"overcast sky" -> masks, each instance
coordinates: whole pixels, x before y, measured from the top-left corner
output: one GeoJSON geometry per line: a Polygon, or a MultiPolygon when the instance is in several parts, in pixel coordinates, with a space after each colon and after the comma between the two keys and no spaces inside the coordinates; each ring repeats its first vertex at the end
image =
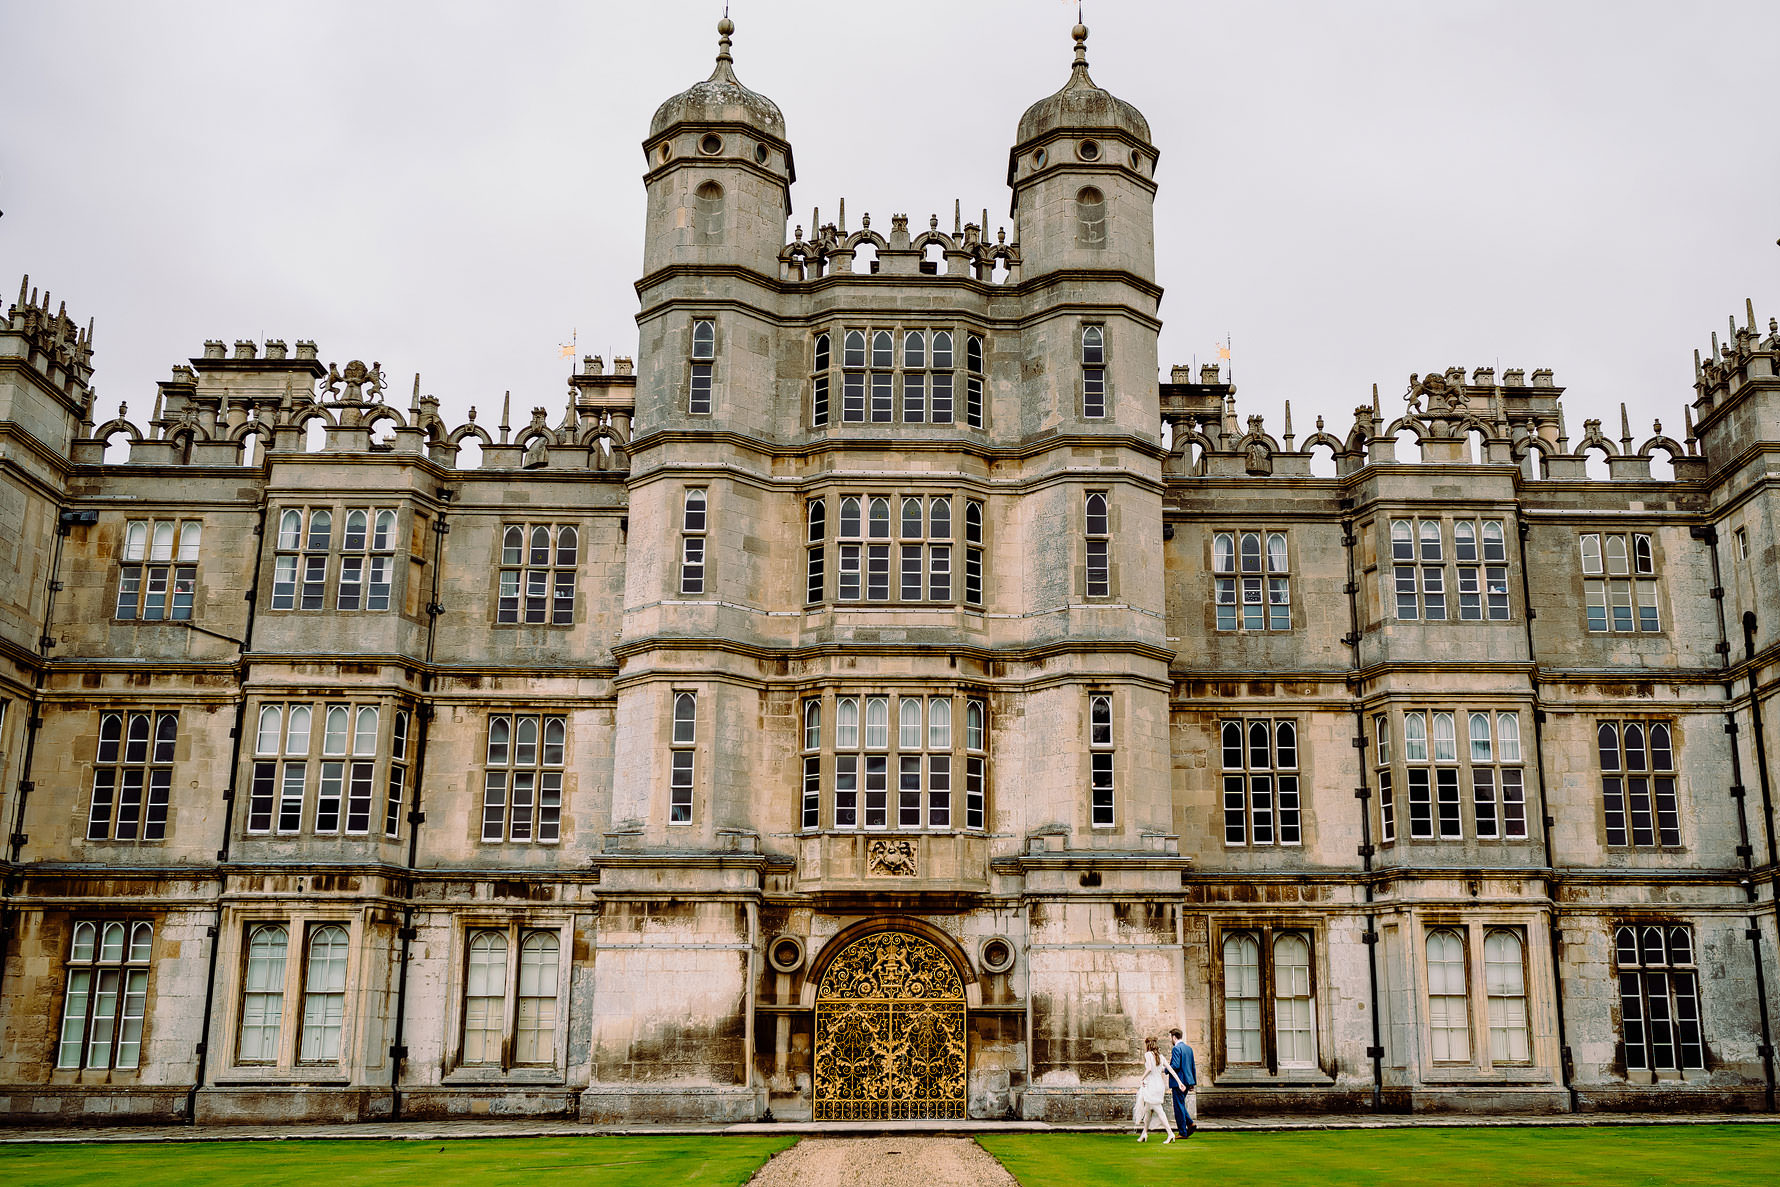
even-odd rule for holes
{"type": "MultiPolygon", "coordinates": [[[[1592,415],[1616,438],[1618,401],[1630,404],[1640,440],[1655,415],[1679,438],[1694,351],[1752,296],[1760,324],[1780,311],[1780,161],[1775,145],[1778,26],[1771,2],[1248,0],[1240,4],[1087,0],[1093,78],[1146,113],[1160,152],[1156,215],[1164,364],[1207,359],[1229,333],[1240,412],[1277,416],[1288,398],[1301,437],[1320,411],[1340,430],[1375,382],[1396,409],[1410,372],[1481,366],[1555,369],[1573,440],[1592,415]]],[[[532,405],[562,408],[568,363],[555,348],[578,330],[580,353],[632,354],[644,200],[640,143],[659,102],[710,73],[721,3],[205,3],[0,0],[0,299],[10,304],[22,271],[97,327],[95,358],[102,416],[122,399],[146,417],[156,382],[210,339],[316,338],[324,361],[380,360],[403,404],[416,370],[454,422],[473,403],[489,425],[511,388],[517,424],[532,405]]],[[[735,0],[737,74],[784,109],[797,160],[796,222],[846,199],[850,226],[865,212],[951,219],[952,202],[1007,223],[1006,158],[1020,113],[1067,79],[1075,5],[1055,0],[905,0],[898,4],[735,0]]]]}

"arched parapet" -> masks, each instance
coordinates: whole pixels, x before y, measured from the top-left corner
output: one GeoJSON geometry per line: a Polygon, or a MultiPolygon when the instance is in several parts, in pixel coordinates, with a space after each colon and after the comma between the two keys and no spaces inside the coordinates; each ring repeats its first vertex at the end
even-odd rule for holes
{"type": "Polygon", "coordinates": [[[523,450],[531,449],[532,443],[541,439],[547,447],[554,447],[564,443],[555,431],[547,426],[530,425],[520,431],[513,442],[523,450]]]}
{"type": "Polygon", "coordinates": [[[1668,453],[1672,461],[1681,459],[1688,456],[1683,446],[1664,434],[1650,437],[1634,451],[1639,455],[1648,457],[1660,450],[1668,453]]]}
{"type": "Polygon", "coordinates": [[[917,236],[911,243],[911,249],[917,251],[925,251],[929,245],[939,245],[943,251],[952,252],[960,250],[959,246],[951,236],[936,229],[930,229],[917,236]]]}
{"type": "Polygon", "coordinates": [[[880,933],[891,932],[908,934],[926,942],[941,953],[953,967],[963,986],[967,1008],[978,1008],[981,1004],[982,984],[969,957],[956,937],[924,919],[902,916],[875,916],[851,924],[825,940],[811,958],[800,996],[800,1004],[807,1008],[815,1008],[822,981],[835,961],[858,941],[880,933]]]}
{"type": "Polygon", "coordinates": [[[1387,426],[1383,435],[1395,439],[1399,433],[1406,431],[1413,434],[1419,446],[1434,436],[1431,426],[1416,416],[1406,414],[1387,426]]]}
{"type": "Polygon", "coordinates": [[[1620,452],[1617,446],[1601,432],[1601,420],[1591,419],[1584,422],[1584,434],[1570,456],[1584,460],[1591,449],[1599,449],[1610,459],[1620,456],[1620,452]]]}
{"type": "Polygon", "coordinates": [[[141,430],[126,418],[118,417],[99,427],[93,433],[91,439],[109,444],[112,438],[121,433],[133,443],[145,440],[141,430]]]}
{"type": "Polygon", "coordinates": [[[845,237],[840,246],[840,250],[855,254],[860,244],[869,244],[879,251],[889,250],[889,243],[880,235],[868,228],[863,228],[845,237]]]}
{"type": "Polygon", "coordinates": [[[456,448],[461,448],[463,441],[473,438],[477,440],[482,447],[488,447],[495,444],[494,439],[486,430],[473,422],[467,422],[447,435],[444,443],[456,448]]]}
{"type": "Polygon", "coordinates": [[[1337,438],[1323,431],[1318,431],[1303,441],[1300,452],[1307,454],[1311,453],[1315,447],[1327,446],[1337,457],[1348,451],[1346,445],[1337,438]]]}

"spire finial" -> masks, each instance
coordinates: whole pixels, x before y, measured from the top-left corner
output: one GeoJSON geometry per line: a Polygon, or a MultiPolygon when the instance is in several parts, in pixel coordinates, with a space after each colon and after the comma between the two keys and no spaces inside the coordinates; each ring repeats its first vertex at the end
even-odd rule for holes
{"type": "Polygon", "coordinates": [[[1088,64],[1085,45],[1089,32],[1087,26],[1080,22],[1080,13],[1078,7],[1078,22],[1071,31],[1075,42],[1075,52],[1074,65],[1078,68],[1086,68],[1088,64]]]}
{"type": "Polygon", "coordinates": [[[725,14],[718,23],[717,28],[719,35],[719,51],[717,57],[718,62],[732,62],[731,51],[731,35],[734,30],[734,22],[728,18],[726,6],[725,14]]]}

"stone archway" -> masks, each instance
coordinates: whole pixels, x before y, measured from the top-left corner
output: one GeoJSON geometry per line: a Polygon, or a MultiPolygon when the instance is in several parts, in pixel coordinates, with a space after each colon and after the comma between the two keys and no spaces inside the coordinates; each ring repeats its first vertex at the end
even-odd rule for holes
{"type": "Polygon", "coordinates": [[[866,935],[849,943],[828,966],[821,979],[816,1000],[814,1056],[814,1120],[855,1121],[964,1118],[966,1114],[966,1043],[964,986],[954,965],[934,943],[908,932],[886,931],[866,935]]]}

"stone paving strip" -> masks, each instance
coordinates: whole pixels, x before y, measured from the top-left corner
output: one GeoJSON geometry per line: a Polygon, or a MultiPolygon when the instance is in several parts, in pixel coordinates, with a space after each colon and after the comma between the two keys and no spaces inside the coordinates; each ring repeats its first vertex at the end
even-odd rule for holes
{"type": "MultiPolygon", "coordinates": [[[[742,1123],[724,1126],[605,1126],[543,1119],[507,1120],[478,1118],[453,1121],[368,1122],[355,1124],[65,1127],[6,1126],[0,1118],[0,1143],[329,1140],[441,1140],[461,1138],[508,1138],[619,1135],[782,1133],[832,1137],[860,1137],[1027,1132],[1130,1132],[1130,1125],[1068,1125],[1015,1121],[911,1121],[864,1124],[817,1122],[742,1123]]],[[[1404,1115],[1398,1114],[1262,1115],[1208,1118],[1201,1122],[1200,1133],[1353,1129],[1742,1124],[1780,1124],[1780,1114],[1727,1114],[1589,1113],[1549,1115],[1404,1115]]]]}
{"type": "Polygon", "coordinates": [[[1017,1181],[990,1155],[969,1138],[909,1135],[864,1138],[808,1137],[774,1157],[749,1182],[749,1187],[1018,1187],[1017,1181]]]}

